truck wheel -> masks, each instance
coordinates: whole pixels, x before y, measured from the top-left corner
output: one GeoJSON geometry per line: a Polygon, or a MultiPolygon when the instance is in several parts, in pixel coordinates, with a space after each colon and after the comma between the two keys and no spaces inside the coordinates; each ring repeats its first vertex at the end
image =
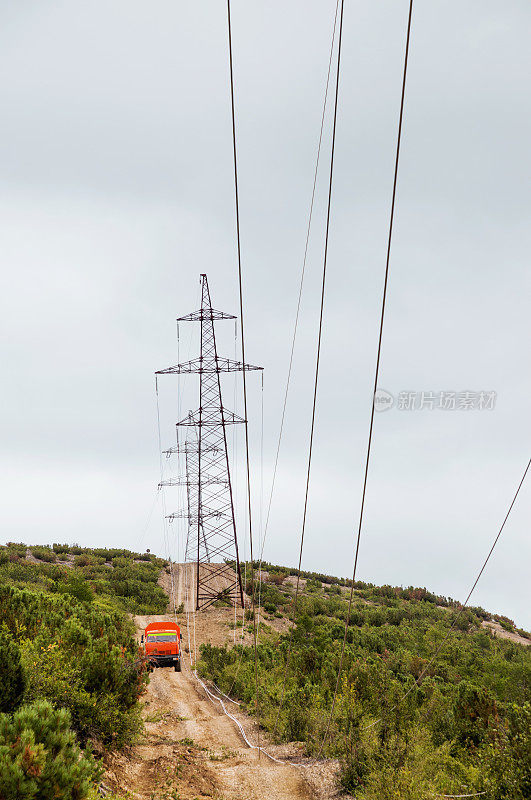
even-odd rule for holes
{"type": "Polygon", "coordinates": [[[181,663],[180,658],[175,664],[174,670],[176,671],[174,672],[181,672],[181,663]]]}

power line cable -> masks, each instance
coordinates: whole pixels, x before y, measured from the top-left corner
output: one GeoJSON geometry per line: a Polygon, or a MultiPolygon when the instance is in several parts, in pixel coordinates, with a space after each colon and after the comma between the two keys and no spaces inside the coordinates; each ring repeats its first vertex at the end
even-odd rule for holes
{"type": "Polygon", "coordinates": [[[154,510],[159,498],[160,489],[158,485],[155,491],[155,495],[144,525],[141,533],[137,541],[136,547],[140,553],[140,547],[144,539],[150,524],[151,520],[154,510]]]}
{"type": "MultiPolygon", "coordinates": [[[[320,158],[330,80],[339,5],[340,0],[337,0],[334,18],[332,36],[323,104],[312,190],[304,252],[299,288],[296,312],[284,398],[272,480],[264,529],[261,538],[259,573],[259,609],[261,606],[262,560],[269,521],[274,490],[285,418],[294,355],[294,351],[299,319],[309,243],[320,158]]],[[[242,649],[236,671],[228,694],[230,694],[236,682],[242,663],[243,653],[242,649]]],[[[263,424],[263,396],[262,398],[262,426],[263,424]]],[[[242,643],[243,635],[244,620],[242,620],[242,643]]],[[[262,393],[263,391],[263,375],[262,377],[262,393]]]]}
{"type": "Polygon", "coordinates": [[[338,13],[340,0],[337,0],[336,4],[325,89],[318,142],[307,228],[297,302],[295,319],[283,403],[272,478],[265,524],[261,546],[260,561],[262,561],[264,549],[268,528],[277,472],[281,443],[283,434],[286,411],[294,357],[294,352],[298,328],[308,252],[314,205],[324,126],[332,64],[338,13]]]}
{"type": "MultiPolygon", "coordinates": [[[[294,357],[294,351],[298,327],[309,244],[313,215],[317,181],[324,130],[324,125],[329,89],[338,15],[340,0],[337,0],[336,5],[333,26],[324,96],[313,181],[301,274],[298,295],[295,319],[283,404],[281,419],[276,451],[273,474],[260,550],[260,586],[259,591],[261,596],[261,577],[264,548],[269,522],[283,432],[291,377],[294,357]]],[[[230,694],[235,683],[241,666],[243,649],[229,693],[230,694]]],[[[259,597],[259,608],[261,604],[261,597],[259,597]]]]}
{"type": "Polygon", "coordinates": [[[260,758],[259,696],[258,687],[257,632],[257,625],[255,609],[255,593],[253,549],[251,487],[247,396],[244,323],[243,284],[241,250],[237,156],[236,124],[235,117],[234,85],[231,14],[231,7],[230,0],[227,0],[228,43],[229,54],[231,107],[235,202],[239,298],[241,339],[241,348],[243,391],[246,464],[248,517],[250,552],[251,578],[251,604],[253,623],[254,656],[257,728],[258,736],[258,754],[260,758]]]}
{"type": "MultiPolygon", "coordinates": [[[[448,640],[458,621],[467,607],[472,594],[476,587],[491,557],[505,526],[531,465],[531,460],[530,458],[500,528],[472,586],[468,594],[464,603],[460,608],[446,634],[441,641],[434,654],[410,687],[403,695],[400,699],[399,703],[404,701],[409,695],[420,683],[433,664],[448,640]]],[[[365,730],[375,726],[382,719],[379,718],[363,729],[365,730]]],[[[395,710],[398,706],[396,703],[391,709],[391,711],[395,710]]]]}
{"type": "Polygon", "coordinates": [[[322,336],[328,256],[328,251],[335,151],[340,75],[344,6],[344,0],[341,0],[340,13],[335,91],[328,192],[325,238],[323,261],[319,319],[314,380],[312,408],[306,477],[304,502],[299,554],[296,585],[293,607],[293,622],[290,631],[280,702],[274,727],[274,732],[276,732],[281,710],[284,702],[287,677],[291,655],[292,646],[293,630],[296,624],[296,616],[305,532],[306,526],[315,426],[322,336]]]}
{"type": "Polygon", "coordinates": [[[173,604],[173,610],[174,616],[176,619],[176,610],[175,587],[173,569],[173,561],[171,552],[170,539],[166,511],[166,506],[164,490],[164,470],[162,454],[161,431],[160,410],[157,375],[155,379],[157,418],[158,440],[159,452],[160,474],[160,484],[162,507],[163,538],[166,555],[170,568],[170,576],[171,596],[173,604]]]}
{"type": "MultiPolygon", "coordinates": [[[[284,398],[271,487],[269,497],[265,524],[261,537],[259,568],[259,597],[258,605],[261,609],[262,563],[265,543],[269,522],[282,438],[294,356],[294,351],[298,327],[307,258],[315,197],[318,172],[324,128],[325,115],[327,103],[336,30],[339,5],[340,0],[337,0],[334,18],[332,36],[323,104],[312,190],[302,267],[298,295],[296,312],[284,398]]],[[[261,417],[262,421],[261,444],[261,470],[263,475],[263,377],[262,374],[262,404],[261,417]]],[[[243,654],[242,650],[237,668],[229,693],[230,694],[235,683],[241,666],[243,654]]],[[[243,639],[244,619],[242,625],[242,641],[243,639]]],[[[259,631],[257,626],[257,638],[259,631]]]]}
{"type": "MultiPolygon", "coordinates": [[[[260,494],[259,499],[260,501],[259,508],[260,537],[263,541],[263,536],[264,530],[263,526],[264,476],[264,373],[262,369],[261,376],[261,393],[260,436],[260,494]]],[[[259,569],[258,611],[257,637],[259,637],[260,629],[262,586],[262,557],[260,552],[259,569]]]]}
{"type": "Polygon", "coordinates": [[[397,186],[405,96],[410,39],[413,4],[413,0],[410,0],[407,27],[398,128],[391,205],[388,234],[385,273],[381,307],[380,323],[373,391],[371,401],[371,410],[368,440],[358,528],[356,542],[352,581],[339,664],[337,678],[331,708],[317,758],[321,757],[329,732],[331,723],[334,713],[342,670],[352,607],[354,587],[362,529],[366,491],[371,452],[375,408],[374,400],[378,384],[388,281],[397,186]]]}

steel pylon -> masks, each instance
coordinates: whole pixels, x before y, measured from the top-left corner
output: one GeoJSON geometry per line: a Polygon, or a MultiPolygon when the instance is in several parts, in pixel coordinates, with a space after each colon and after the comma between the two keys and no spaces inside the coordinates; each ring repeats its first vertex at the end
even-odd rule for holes
{"type": "Polygon", "coordinates": [[[168,479],[162,483],[169,486],[186,485],[187,507],[167,516],[171,520],[180,517],[188,518],[188,533],[185,560],[196,564],[196,610],[205,609],[218,599],[244,606],[244,588],[242,584],[233,496],[227,444],[227,425],[246,424],[246,420],[225,407],[222,400],[221,373],[226,372],[261,370],[263,368],[218,356],[214,321],[237,318],[212,308],[209,288],[206,273],[200,276],[202,294],[201,309],[179,318],[177,322],[192,321],[201,323],[200,353],[199,358],[157,371],[156,375],[197,373],[199,377],[199,407],[177,422],[177,429],[185,428],[187,432],[185,441],[165,451],[168,456],[176,452],[184,452],[186,475],[168,479]]]}

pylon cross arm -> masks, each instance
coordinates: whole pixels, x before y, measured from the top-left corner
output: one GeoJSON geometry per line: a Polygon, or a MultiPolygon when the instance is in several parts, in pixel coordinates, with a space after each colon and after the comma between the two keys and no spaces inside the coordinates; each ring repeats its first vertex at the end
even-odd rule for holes
{"type": "Polygon", "coordinates": [[[229,319],[236,319],[236,316],[220,311],[214,309],[208,306],[207,306],[199,310],[183,316],[177,319],[177,322],[184,321],[198,321],[202,322],[205,321],[229,319]]]}
{"type": "Polygon", "coordinates": [[[245,419],[234,413],[224,408],[220,409],[208,414],[204,413],[200,423],[199,415],[199,411],[191,412],[182,420],[176,423],[176,426],[185,427],[190,427],[201,426],[218,428],[221,425],[245,423],[245,419]],[[223,419],[221,415],[223,412],[223,419]]]}
{"type": "Polygon", "coordinates": [[[170,374],[187,374],[196,373],[200,374],[207,373],[247,371],[263,370],[263,367],[247,364],[227,358],[221,358],[200,359],[198,358],[160,370],[156,371],[155,375],[170,374]]]}

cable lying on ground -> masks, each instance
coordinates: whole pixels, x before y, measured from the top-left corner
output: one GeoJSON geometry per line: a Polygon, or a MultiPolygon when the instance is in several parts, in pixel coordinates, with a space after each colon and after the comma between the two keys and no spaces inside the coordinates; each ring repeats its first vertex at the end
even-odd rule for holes
{"type": "MultiPolygon", "coordinates": [[[[237,718],[228,711],[222,699],[213,694],[199,677],[194,670],[190,669],[191,673],[213,703],[216,702],[220,704],[225,715],[235,723],[244,741],[250,749],[257,750],[264,754],[273,761],[280,764],[289,764],[293,762],[283,761],[273,756],[262,747],[258,745],[254,745],[249,741],[242,725],[237,718]]],[[[304,766],[302,765],[297,765],[293,764],[293,766],[304,766]]]]}

